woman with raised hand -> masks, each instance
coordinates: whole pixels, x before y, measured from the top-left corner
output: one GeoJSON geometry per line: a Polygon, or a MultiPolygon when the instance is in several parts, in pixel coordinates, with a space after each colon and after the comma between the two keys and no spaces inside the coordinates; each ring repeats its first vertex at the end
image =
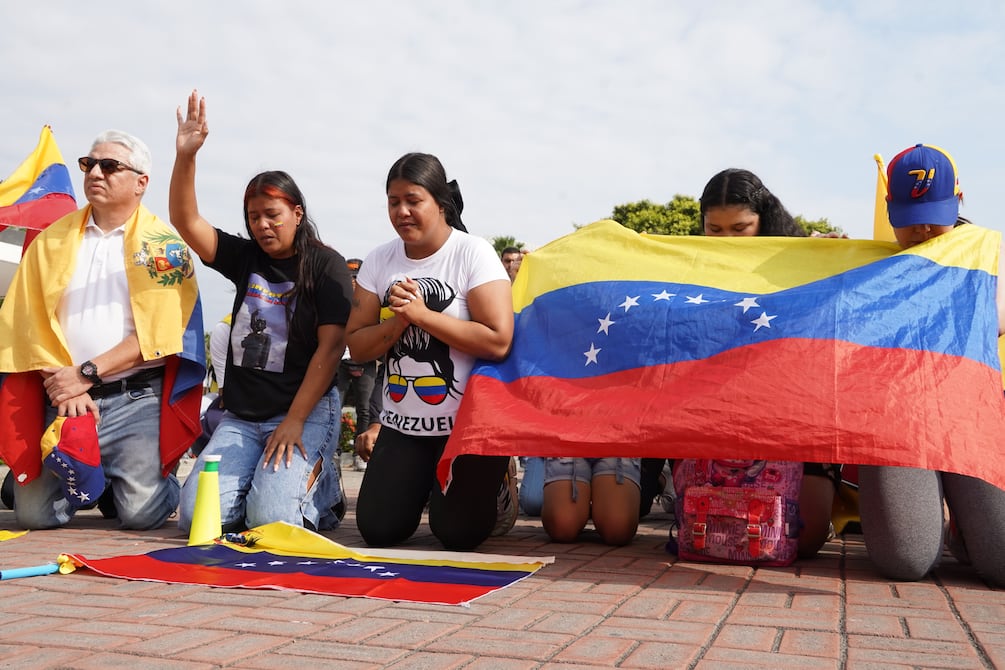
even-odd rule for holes
{"type": "MultiPolygon", "coordinates": [[[[334,377],[344,349],[345,326],[350,310],[351,281],[343,256],[321,242],[303,196],[293,179],[283,171],[262,172],[251,179],[244,193],[243,212],[247,240],[213,227],[200,215],[195,192],[196,155],[207,139],[206,102],[193,90],[184,115],[179,107],[175,163],[169,189],[170,221],[203,262],[232,281],[236,288],[223,396],[224,416],[192,470],[199,472],[207,456],[220,455],[219,475],[223,527],[226,532],[278,521],[320,530],[337,527],[345,506],[335,459],[342,411],[334,377]]],[[[198,477],[189,477],[182,490],[179,525],[185,532],[191,527],[198,477]]]]}

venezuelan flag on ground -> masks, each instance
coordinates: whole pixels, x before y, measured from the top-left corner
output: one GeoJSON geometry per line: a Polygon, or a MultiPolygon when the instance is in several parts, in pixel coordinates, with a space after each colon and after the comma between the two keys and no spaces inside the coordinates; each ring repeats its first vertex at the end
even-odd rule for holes
{"type": "Polygon", "coordinates": [[[54,221],[71,212],[77,208],[69,173],[49,126],[44,126],[36,148],[8,178],[0,182],[0,231],[10,225],[29,229],[25,242],[25,249],[38,232],[54,221]]]}
{"type": "Polygon", "coordinates": [[[73,563],[107,576],[158,582],[196,584],[220,587],[289,590],[340,596],[452,605],[463,604],[528,577],[545,565],[554,562],[552,557],[525,558],[513,556],[435,551],[381,550],[365,554],[338,544],[308,530],[282,522],[275,522],[238,534],[225,536],[214,544],[158,550],[147,554],[101,559],[88,559],[75,554],[69,556],[73,563]]]}
{"type": "Polygon", "coordinates": [[[512,352],[504,362],[475,365],[438,473],[446,483],[451,459],[460,454],[707,457],[905,465],[971,474],[1005,488],[1005,454],[998,443],[1005,430],[1005,413],[997,351],[996,280],[1000,234],[970,224],[904,253],[890,242],[820,238],[711,238],[638,235],[609,220],[587,226],[528,255],[514,286],[516,327],[512,352]]]}

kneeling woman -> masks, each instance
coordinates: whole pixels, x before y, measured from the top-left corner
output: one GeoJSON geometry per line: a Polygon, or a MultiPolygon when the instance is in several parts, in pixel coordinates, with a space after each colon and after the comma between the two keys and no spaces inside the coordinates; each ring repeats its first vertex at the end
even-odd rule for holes
{"type": "MultiPolygon", "coordinates": [[[[176,158],[169,196],[171,222],[202,261],[235,283],[236,289],[223,395],[224,416],[195,465],[197,473],[208,455],[220,455],[220,491],[224,531],[231,531],[278,521],[320,530],[338,526],[342,492],[335,462],[341,415],[340,399],[335,386],[335,374],[344,349],[344,327],[350,310],[351,280],[343,257],[320,242],[299,188],[286,172],[265,172],[253,177],[244,194],[244,219],[249,241],[214,228],[199,215],[195,193],[195,155],[206,138],[205,103],[193,93],[189,98],[187,119],[179,115],[176,158]]],[[[179,527],[186,532],[191,526],[198,478],[189,476],[181,492],[179,527]]]]}
{"type": "Polygon", "coordinates": [[[597,532],[606,544],[618,546],[629,544],[635,536],[639,522],[641,458],[549,458],[545,460],[544,493],[542,523],[546,532],[555,542],[574,542],[591,518],[597,532]]]}
{"type": "Polygon", "coordinates": [[[356,522],[366,544],[384,547],[404,542],[416,531],[428,500],[430,529],[448,550],[471,550],[488,538],[497,520],[496,498],[509,464],[509,456],[462,455],[454,461],[452,482],[444,495],[435,478],[436,465],[447,443],[475,358],[501,360],[509,351],[514,330],[510,280],[491,245],[484,239],[468,234],[460,219],[463,202],[455,182],[447,182],[443,166],[434,155],[414,153],[403,156],[391,167],[385,184],[389,219],[398,237],[372,251],[363,262],[357,281],[348,329],[348,343],[354,360],[385,359],[382,426],[370,456],[357,501],[356,522]]]}

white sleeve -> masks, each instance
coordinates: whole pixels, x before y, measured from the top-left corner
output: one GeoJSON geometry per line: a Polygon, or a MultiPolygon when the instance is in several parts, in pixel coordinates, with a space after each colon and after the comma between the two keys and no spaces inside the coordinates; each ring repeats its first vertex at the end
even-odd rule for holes
{"type": "Polygon", "coordinates": [[[470,250],[471,265],[470,282],[469,287],[474,288],[491,281],[500,280],[510,281],[506,270],[491,244],[483,238],[472,236],[470,250]]]}
{"type": "Polygon", "coordinates": [[[227,355],[229,347],[229,338],[231,330],[230,324],[224,321],[220,321],[214,327],[210,335],[210,356],[212,365],[218,386],[222,389],[224,386],[224,381],[227,355]]]}

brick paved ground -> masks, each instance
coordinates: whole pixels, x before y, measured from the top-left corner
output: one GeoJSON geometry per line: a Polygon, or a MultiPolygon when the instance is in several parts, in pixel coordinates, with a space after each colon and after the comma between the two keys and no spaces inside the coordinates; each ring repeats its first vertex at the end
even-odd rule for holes
{"type": "MultiPolygon", "coordinates": [[[[660,512],[645,520],[631,546],[614,549],[599,544],[591,531],[573,545],[550,544],[537,519],[521,517],[511,534],[484,543],[484,552],[555,556],[556,561],[529,579],[476,601],[471,607],[432,606],[282,592],[220,589],[116,580],[83,572],[0,582],[0,668],[156,669],[238,668],[492,668],[824,668],[1005,668],[1005,592],[989,589],[949,556],[934,577],[919,583],[895,583],[878,578],[870,568],[860,536],[850,535],[828,543],[818,558],[786,568],[754,569],[676,562],[662,550],[670,519],[660,512]]],[[[0,544],[0,569],[42,564],[69,550],[92,558],[145,552],[186,542],[173,523],[155,532],[121,532],[95,512],[85,512],[64,530],[34,532],[0,544]]],[[[348,546],[362,547],[351,510],[342,529],[324,534],[348,546]]],[[[440,549],[424,525],[408,547],[440,549]]],[[[0,529],[14,530],[13,513],[0,508],[0,529]]],[[[346,488],[354,498],[361,475],[346,471],[346,488]]]]}

